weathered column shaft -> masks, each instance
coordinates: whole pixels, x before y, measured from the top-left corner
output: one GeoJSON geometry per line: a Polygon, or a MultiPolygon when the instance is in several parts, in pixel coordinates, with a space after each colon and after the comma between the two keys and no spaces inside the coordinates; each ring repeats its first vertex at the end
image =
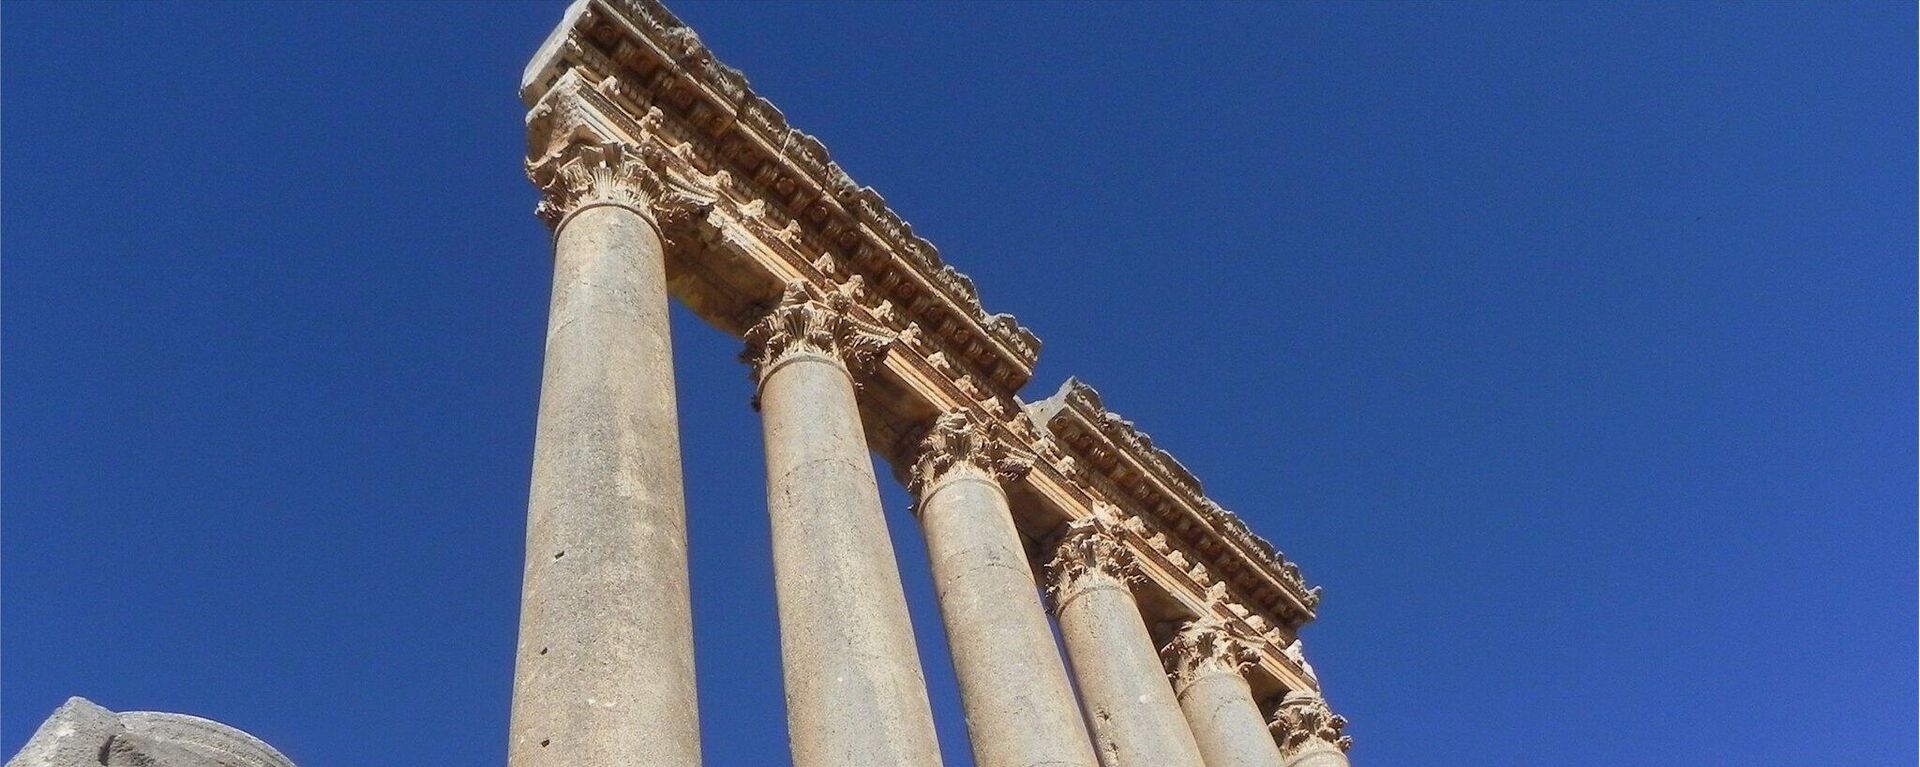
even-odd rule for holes
{"type": "Polygon", "coordinates": [[[1269,727],[1279,747],[1284,767],[1348,767],[1347,751],[1351,745],[1351,738],[1342,733],[1347,723],[1343,716],[1332,713],[1321,696],[1311,691],[1297,690],[1286,694],[1276,709],[1274,718],[1269,727]]]}
{"type": "Polygon", "coordinates": [[[889,340],[846,316],[845,296],[835,293],[822,302],[809,299],[803,285],[790,286],[780,306],[748,333],[748,358],[759,381],[758,401],[763,418],[775,578],[791,750],[795,767],[859,767],[867,765],[939,765],[940,757],[906,603],[857,406],[851,368],[859,368],[884,351],[889,340]]]}
{"type": "Polygon", "coordinates": [[[1096,761],[1042,603],[1001,482],[1024,474],[1031,462],[1008,454],[965,411],[943,414],[922,442],[911,482],[928,547],[932,573],[962,699],[974,763],[980,767],[1093,767],[1096,761]]]}
{"type": "Polygon", "coordinates": [[[638,185],[647,170],[629,146],[577,143],[562,147],[531,170],[549,195],[541,211],[554,221],[554,276],[532,470],[523,590],[508,760],[512,767],[680,766],[698,764],[699,753],[682,482],[662,243],[638,185]]]}
{"type": "Polygon", "coordinates": [[[1204,763],[1165,674],[1128,582],[1137,578],[1131,556],[1105,521],[1098,517],[1074,522],[1057,547],[1050,569],[1052,599],[1100,761],[1106,767],[1202,767],[1204,763]]]}
{"type": "Polygon", "coordinates": [[[1161,653],[1192,734],[1208,767],[1281,767],[1280,755],[1243,672],[1257,657],[1246,643],[1221,621],[1208,617],[1188,623],[1161,653]]]}

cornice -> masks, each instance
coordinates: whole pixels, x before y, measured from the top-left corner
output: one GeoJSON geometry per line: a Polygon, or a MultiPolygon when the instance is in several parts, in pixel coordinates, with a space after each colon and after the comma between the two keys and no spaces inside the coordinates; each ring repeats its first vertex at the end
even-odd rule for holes
{"type": "Polygon", "coordinates": [[[1084,473],[1095,475],[1185,544],[1182,548],[1196,551],[1214,575],[1223,576],[1240,593],[1250,596],[1252,604],[1294,630],[1312,620],[1320,598],[1320,588],[1307,586],[1297,566],[1286,559],[1271,543],[1254,533],[1236,515],[1209,499],[1193,474],[1132,423],[1107,410],[1095,389],[1071,377],[1053,397],[1027,406],[1029,414],[1071,452],[1084,473]]]}
{"type": "Polygon", "coordinates": [[[521,98],[533,107],[570,71],[581,72],[603,97],[641,109],[657,109],[691,129],[712,152],[710,172],[725,171],[755,191],[742,197],[768,201],[782,210],[762,211],[798,225],[796,234],[833,257],[837,269],[864,279],[865,285],[949,356],[1004,396],[1010,396],[1030,378],[1040,345],[1038,339],[1010,315],[986,313],[971,279],[945,263],[934,245],[918,235],[871,187],[857,185],[831,158],[819,140],[788,125],[779,110],[752,90],[742,73],[715,60],[695,33],[653,0],[581,0],[568,8],[561,27],[544,43],[522,77],[521,98]]]}
{"type": "MultiPolygon", "coordinates": [[[[926,435],[942,414],[965,411],[983,439],[1032,462],[1024,476],[999,478],[1035,534],[1059,522],[1088,519],[1109,503],[1119,506],[1112,530],[1156,588],[1175,598],[1159,609],[1216,615],[1259,644],[1261,677],[1287,689],[1318,686],[1285,649],[1312,616],[1319,593],[1300,582],[1297,569],[1203,494],[1193,475],[1127,423],[1107,413],[1092,390],[1073,380],[1050,400],[1024,406],[1014,393],[1030,376],[1039,342],[1008,315],[986,315],[969,280],[945,264],[871,189],[856,187],[812,137],[791,129],[773,106],[753,93],[739,73],[714,61],[692,32],[652,0],[579,0],[530,66],[521,92],[527,103],[530,171],[569,144],[616,145],[635,154],[651,173],[640,178],[668,249],[670,289],[704,318],[753,344],[754,327],[786,305],[826,303],[847,324],[893,340],[875,364],[862,404],[871,444],[909,485],[926,435]]],[[[787,317],[787,331],[810,328],[787,317]]]]}

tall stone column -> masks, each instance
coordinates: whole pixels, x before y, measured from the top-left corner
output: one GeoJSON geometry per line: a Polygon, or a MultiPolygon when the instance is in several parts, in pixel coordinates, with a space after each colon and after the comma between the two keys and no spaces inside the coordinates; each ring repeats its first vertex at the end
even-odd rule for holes
{"type": "Polygon", "coordinates": [[[795,767],[855,767],[889,765],[939,765],[940,756],[905,599],[856,402],[854,376],[882,356],[893,340],[879,329],[864,326],[848,315],[849,299],[835,291],[816,301],[801,282],[789,285],[779,305],[747,333],[744,360],[752,365],[763,423],[777,601],[791,750],[795,767]]]}
{"type": "Polygon", "coordinates": [[[927,542],[933,578],[961,694],[974,763],[980,767],[1094,767],[1096,761],[1001,483],[1019,478],[1031,467],[1030,459],[1011,455],[967,411],[952,411],[939,417],[921,442],[909,483],[927,542]]]}
{"type": "Polygon", "coordinates": [[[1280,748],[1284,767],[1349,767],[1346,753],[1351,745],[1351,738],[1341,733],[1347,723],[1345,718],[1331,712],[1324,700],[1318,693],[1304,690],[1287,692],[1277,708],[1270,728],[1280,748]]]}
{"type": "Polygon", "coordinates": [[[1070,523],[1050,563],[1050,594],[1079,688],[1099,760],[1104,767],[1203,767],[1203,760],[1160,663],[1128,583],[1139,578],[1132,557],[1105,519],[1098,516],[1070,523]]]}
{"type": "Polygon", "coordinates": [[[530,175],[546,194],[539,211],[554,229],[554,274],[532,469],[526,553],[508,757],[510,767],[680,766],[698,764],[699,753],[683,495],[662,244],[649,192],[659,181],[634,146],[572,138],[528,165],[530,175]]]}
{"type": "Polygon", "coordinates": [[[1221,620],[1208,616],[1187,623],[1162,651],[1162,658],[1192,732],[1208,767],[1281,767],[1280,755],[1243,672],[1256,657],[1248,644],[1221,620]]]}

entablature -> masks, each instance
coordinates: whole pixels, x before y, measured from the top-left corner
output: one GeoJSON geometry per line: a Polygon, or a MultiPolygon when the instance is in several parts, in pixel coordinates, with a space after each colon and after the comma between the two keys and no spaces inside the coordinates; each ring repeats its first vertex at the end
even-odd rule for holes
{"type": "Polygon", "coordinates": [[[898,313],[948,356],[1002,395],[1012,396],[1030,377],[1039,349],[1039,339],[1010,315],[986,313],[971,280],[943,261],[938,250],[895,213],[873,188],[856,185],[814,137],[788,126],[779,110],[752,90],[741,73],[716,61],[693,31],[652,0],[581,0],[569,9],[562,25],[543,45],[523,78],[521,97],[533,108],[571,72],[590,85],[595,94],[632,112],[637,121],[655,110],[692,144],[692,159],[706,174],[724,173],[754,214],[772,220],[793,243],[829,257],[826,267],[862,281],[862,287],[879,295],[878,313],[898,313]]]}
{"type": "Polygon", "coordinates": [[[1298,567],[1286,559],[1271,543],[1251,531],[1239,517],[1207,497],[1194,475],[1132,423],[1107,410],[1095,389],[1071,377],[1054,396],[1027,407],[1034,421],[1042,425],[1081,462],[1086,479],[1108,491],[1116,503],[1124,503],[1138,509],[1177,538],[1180,549],[1198,552],[1198,559],[1182,554],[1179,560],[1223,579],[1260,608],[1276,616],[1292,632],[1313,619],[1320,597],[1320,587],[1307,587],[1298,567]]]}
{"type": "Polygon", "coordinates": [[[1261,690],[1318,688],[1304,664],[1286,653],[1302,625],[1313,619],[1319,595],[1273,547],[1204,495],[1196,478],[1130,424],[1107,412],[1092,389],[1072,379],[1051,399],[1025,406],[1015,394],[1031,376],[1040,342],[1009,315],[985,313],[971,280],[943,262],[937,250],[896,215],[871,188],[856,186],[814,137],[788,127],[777,109],[752,91],[740,73],[714,60],[692,31],[652,0],[578,0],[528,68],[520,93],[528,105],[529,167],[535,176],[572,141],[624,144],[658,176],[649,192],[670,240],[668,272],[672,291],[705,319],[739,336],[797,281],[815,295],[844,294],[844,312],[895,337],[860,404],[871,447],[904,473],[927,429],[940,414],[967,409],[1005,447],[1034,457],[1032,468],[1009,489],[1036,501],[1021,511],[1030,538],[1061,521],[1091,517],[1108,503],[1123,509],[1123,538],[1139,554],[1142,570],[1184,617],[1215,616],[1260,639],[1261,690]]]}

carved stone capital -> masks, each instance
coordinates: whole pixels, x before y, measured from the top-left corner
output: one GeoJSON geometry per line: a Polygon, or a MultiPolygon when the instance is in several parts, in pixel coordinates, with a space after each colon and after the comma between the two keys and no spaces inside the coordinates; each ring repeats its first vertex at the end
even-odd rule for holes
{"type": "Polygon", "coordinates": [[[645,189],[659,185],[655,172],[642,161],[638,145],[614,142],[573,141],[562,144],[551,153],[527,162],[527,174],[544,196],[536,207],[536,215],[552,229],[572,213],[590,205],[623,206],[652,220],[651,204],[645,189]]]}
{"type": "Polygon", "coordinates": [[[926,492],[941,479],[958,469],[971,467],[1005,485],[1024,477],[1033,466],[1033,457],[1013,450],[992,434],[991,429],[969,410],[954,409],[940,415],[918,443],[916,460],[911,469],[907,484],[916,498],[924,500],[926,492]]]}
{"type": "Polygon", "coordinates": [[[1313,691],[1295,690],[1287,693],[1277,708],[1269,727],[1286,758],[1313,748],[1336,748],[1343,753],[1351,748],[1352,738],[1343,734],[1347,719],[1331,711],[1322,697],[1313,691]]]}
{"type": "Polygon", "coordinates": [[[1185,624],[1161,651],[1162,661],[1176,690],[1183,690],[1191,683],[1202,676],[1218,673],[1239,675],[1259,658],[1252,645],[1225,621],[1213,616],[1205,616],[1185,624]]]}
{"type": "Polygon", "coordinates": [[[643,216],[664,232],[676,230],[707,210],[713,203],[712,195],[661,173],[655,166],[664,162],[665,151],[651,146],[583,138],[558,144],[552,152],[527,162],[527,175],[543,194],[535,214],[554,231],[574,212],[600,204],[627,208],[643,216]]]}
{"type": "Polygon", "coordinates": [[[1057,610],[1077,592],[1092,582],[1102,580],[1121,585],[1142,581],[1135,557],[1119,536],[1116,523],[1109,514],[1097,514],[1092,517],[1071,522],[1055,544],[1052,558],[1048,564],[1048,595],[1057,610]]]}
{"type": "Polygon", "coordinates": [[[841,361],[856,380],[873,369],[895,341],[895,337],[884,329],[856,319],[850,313],[852,302],[843,292],[831,291],[816,299],[805,283],[796,281],[787,285],[778,304],[744,334],[746,347],[739,359],[751,367],[751,376],[757,385],[784,360],[805,353],[822,355],[841,361]]]}
{"type": "Polygon", "coordinates": [[[661,115],[656,107],[639,123],[619,115],[620,110],[571,70],[526,114],[529,153],[525,165],[530,180],[544,193],[535,214],[554,230],[574,212],[596,205],[614,205],[635,211],[663,230],[673,230],[711,207],[718,196],[707,179],[696,178],[699,174],[675,172],[675,155],[655,142],[661,115]],[[623,133],[643,137],[635,142],[609,138],[623,133]]]}

